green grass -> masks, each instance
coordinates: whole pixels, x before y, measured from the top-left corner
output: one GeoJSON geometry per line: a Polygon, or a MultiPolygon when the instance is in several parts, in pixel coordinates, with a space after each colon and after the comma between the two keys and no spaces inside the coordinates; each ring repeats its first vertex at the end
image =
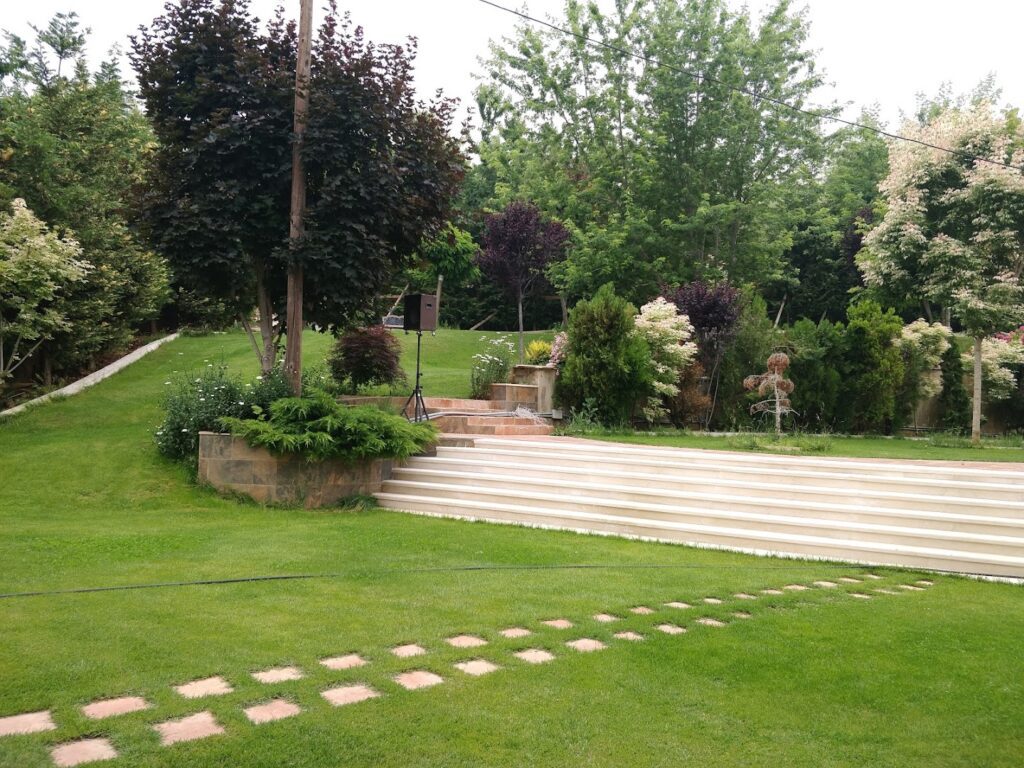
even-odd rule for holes
{"type": "Polygon", "coordinates": [[[586,436],[599,440],[666,447],[736,451],[747,451],[812,456],[994,462],[1024,462],[1024,449],[1019,438],[985,438],[980,446],[973,445],[969,438],[945,435],[922,438],[899,438],[822,435],[784,435],[780,438],[766,433],[749,433],[733,435],[716,435],[670,430],[636,431],[598,430],[586,436]]]}
{"type": "MultiPolygon", "coordinates": [[[[150,436],[160,417],[156,402],[169,375],[222,359],[247,375],[255,371],[243,336],[180,339],[82,395],[44,406],[0,425],[0,593],[285,574],[335,574],[331,578],[0,599],[0,716],[52,707],[59,730],[31,736],[0,737],[0,767],[48,766],[50,746],[84,736],[108,736],[123,756],[110,766],[312,767],[359,766],[1017,766],[1024,747],[1024,662],[1020,643],[1024,595],[1019,587],[941,576],[929,591],[854,601],[839,590],[813,590],[674,613],[660,603],[859,573],[864,569],[519,528],[439,520],[371,509],[359,511],[271,509],[223,498],[188,483],[187,472],[158,458],[150,436]],[[150,724],[205,709],[213,711],[228,733],[200,742],[160,748],[150,724]],[[77,711],[88,700],[128,694],[144,695],[155,708],[110,721],[88,722],[77,711]],[[292,720],[253,727],[241,709],[277,694],[292,699],[306,711],[292,720]],[[178,698],[170,686],[217,673],[236,687],[231,695],[194,702],[178,698]],[[346,681],[368,682],[384,695],[375,700],[334,710],[318,692],[346,681]],[[434,689],[406,693],[389,680],[398,670],[430,668],[447,681],[434,689]],[[302,666],[306,679],[273,687],[256,685],[249,672],[285,662],[302,666]],[[372,660],[364,669],[332,673],[316,663],[321,657],[354,651],[372,660]],[[478,680],[451,668],[453,661],[474,657],[490,658],[503,669],[478,680]],[[551,648],[559,658],[538,668],[519,663],[510,652],[528,646],[551,648]],[[491,644],[469,652],[444,647],[443,638],[461,632],[481,633],[491,644]],[[604,639],[610,649],[584,656],[563,648],[564,640],[583,636],[604,639]],[[386,648],[411,640],[425,645],[429,655],[400,662],[386,648]],[[496,630],[516,624],[533,628],[537,635],[518,641],[501,639],[496,630]],[[687,635],[666,637],[651,628],[669,618],[690,626],[687,635]],[[627,626],[648,635],[642,644],[611,640],[611,633],[627,626]],[[546,629],[539,620],[564,616],[578,623],[572,631],[546,629]],[[697,613],[725,618],[731,625],[718,630],[694,624],[697,613]],[[601,610],[629,618],[603,626],[588,617],[601,610]],[[633,616],[627,608],[642,603],[660,608],[654,616],[633,616]],[[547,567],[580,562],[608,567],[586,570],[547,567]],[[749,622],[730,617],[740,607],[754,613],[749,622]]],[[[878,568],[890,584],[916,577],[878,568]]],[[[306,350],[325,349],[324,339],[310,337],[306,350]]]]}

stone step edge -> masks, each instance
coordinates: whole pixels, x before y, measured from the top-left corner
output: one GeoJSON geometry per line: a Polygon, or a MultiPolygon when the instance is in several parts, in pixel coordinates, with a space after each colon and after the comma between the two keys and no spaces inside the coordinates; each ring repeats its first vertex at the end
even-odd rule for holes
{"type": "MultiPolygon", "coordinates": [[[[934,503],[974,506],[999,506],[1024,512],[1024,501],[979,498],[975,496],[939,495],[920,494],[901,491],[891,491],[807,485],[785,485],[785,491],[802,494],[839,495],[847,493],[870,498],[914,501],[919,500],[934,503]]],[[[717,487],[727,486],[776,493],[780,488],[781,483],[762,483],[746,480],[731,480],[725,483],[721,479],[686,476],[668,477],[661,475],[625,471],[596,467],[592,469],[563,466],[555,464],[535,468],[546,473],[559,473],[576,476],[595,476],[644,482],[658,482],[668,480],[672,482],[717,487]]],[[[511,462],[487,461],[474,457],[458,458],[439,455],[431,458],[431,466],[435,463],[467,464],[485,469],[512,470],[521,474],[525,471],[524,465],[511,462]]],[[[870,478],[854,477],[853,482],[862,482],[870,478]]],[[[418,464],[410,462],[406,467],[413,468],[418,464]]],[[[537,482],[543,480],[552,481],[548,478],[536,478],[537,482]]],[[[1024,495],[1024,489],[1014,489],[1024,495]]],[[[889,480],[877,480],[882,484],[889,480]]],[[[935,484],[927,483],[926,488],[935,484]]]]}
{"type": "MultiPolygon", "coordinates": [[[[765,531],[692,524],[684,524],[638,518],[619,518],[606,515],[518,505],[491,504],[487,505],[465,500],[382,492],[375,495],[386,506],[391,503],[396,511],[418,511],[400,504],[411,504],[476,510],[481,513],[480,519],[486,519],[487,510],[515,515],[530,515],[544,518],[576,520],[583,523],[590,522],[683,533],[703,533],[729,538],[818,546],[855,551],[862,551],[896,555],[904,554],[929,558],[1013,567],[1024,573],[1024,559],[1001,555],[876,542],[866,542],[850,539],[840,539],[800,534],[783,534],[765,531]]],[[[856,561],[876,565],[893,565],[872,561],[856,561]]],[[[670,539],[659,539],[655,535],[654,540],[680,542],[670,539]]],[[[785,551],[760,549],[764,553],[785,551]]],[[[584,527],[574,530],[593,532],[584,527]]]]}
{"type": "MultiPolygon", "coordinates": [[[[640,512],[652,512],[683,517],[698,515],[717,518],[741,520],[752,523],[759,522],[807,528],[812,527],[845,531],[942,540],[969,541],[978,545],[989,545],[1021,549],[1024,564],[1024,537],[1014,537],[901,526],[894,526],[824,518],[797,517],[746,512],[644,503],[632,503],[586,496],[564,496],[491,488],[398,480],[387,480],[384,485],[385,490],[397,485],[402,488],[423,489],[453,493],[464,493],[487,497],[506,498],[513,493],[515,498],[543,502],[569,503],[575,505],[584,505],[606,509],[628,509],[640,512]]],[[[605,514],[585,512],[581,510],[563,510],[588,514],[605,514]]],[[[612,515],[618,519],[628,519],[612,515]]],[[[675,521],[662,521],[671,524],[675,521]]]]}

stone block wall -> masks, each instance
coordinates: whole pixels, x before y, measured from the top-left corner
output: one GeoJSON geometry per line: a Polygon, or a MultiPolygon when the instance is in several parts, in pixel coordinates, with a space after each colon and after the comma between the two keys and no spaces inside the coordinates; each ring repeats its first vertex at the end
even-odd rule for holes
{"type": "Polygon", "coordinates": [[[338,460],[310,462],[299,456],[277,456],[262,448],[251,447],[243,439],[227,434],[201,432],[199,444],[199,481],[221,490],[242,493],[262,503],[302,504],[307,508],[331,506],[346,498],[357,495],[371,495],[377,493],[397,462],[382,459],[349,463],[338,460]]]}

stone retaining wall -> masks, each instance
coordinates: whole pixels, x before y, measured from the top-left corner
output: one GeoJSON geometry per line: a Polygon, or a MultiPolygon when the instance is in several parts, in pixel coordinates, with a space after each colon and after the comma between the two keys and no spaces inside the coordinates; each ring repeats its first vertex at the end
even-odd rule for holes
{"type": "Polygon", "coordinates": [[[307,508],[332,506],[346,498],[357,495],[371,495],[380,491],[382,483],[390,477],[393,466],[398,463],[392,460],[375,460],[350,463],[338,460],[310,462],[299,456],[277,456],[262,448],[251,447],[243,439],[227,434],[201,432],[199,444],[199,481],[221,490],[242,493],[261,503],[303,504],[307,508]]]}

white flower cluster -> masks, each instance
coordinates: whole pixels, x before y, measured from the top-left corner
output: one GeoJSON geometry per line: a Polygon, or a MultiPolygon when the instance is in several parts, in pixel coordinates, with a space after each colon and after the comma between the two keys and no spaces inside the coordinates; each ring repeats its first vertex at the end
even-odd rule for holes
{"type": "Polygon", "coordinates": [[[939,366],[942,356],[950,346],[951,330],[939,323],[929,323],[923,319],[919,319],[903,327],[900,343],[904,356],[915,355],[921,359],[922,377],[920,383],[922,396],[926,398],[937,395],[941,390],[941,381],[933,376],[929,375],[932,370],[939,366]]]}
{"type": "Polygon", "coordinates": [[[697,345],[690,340],[693,335],[693,327],[686,315],[680,314],[676,305],[660,297],[643,306],[635,319],[636,331],[650,346],[655,376],[654,387],[658,397],[650,398],[644,409],[645,416],[652,421],[659,419],[665,412],[660,396],[673,397],[679,393],[678,383],[681,371],[687,367],[697,354],[697,345]]]}
{"type": "MultiPolygon", "coordinates": [[[[982,367],[984,394],[984,401],[999,401],[1008,399],[1015,393],[1017,386],[1016,368],[1024,364],[1024,345],[1017,340],[1007,341],[996,338],[985,338],[982,343],[982,367]]],[[[969,370],[973,370],[973,352],[963,354],[964,365],[969,370]]]]}

